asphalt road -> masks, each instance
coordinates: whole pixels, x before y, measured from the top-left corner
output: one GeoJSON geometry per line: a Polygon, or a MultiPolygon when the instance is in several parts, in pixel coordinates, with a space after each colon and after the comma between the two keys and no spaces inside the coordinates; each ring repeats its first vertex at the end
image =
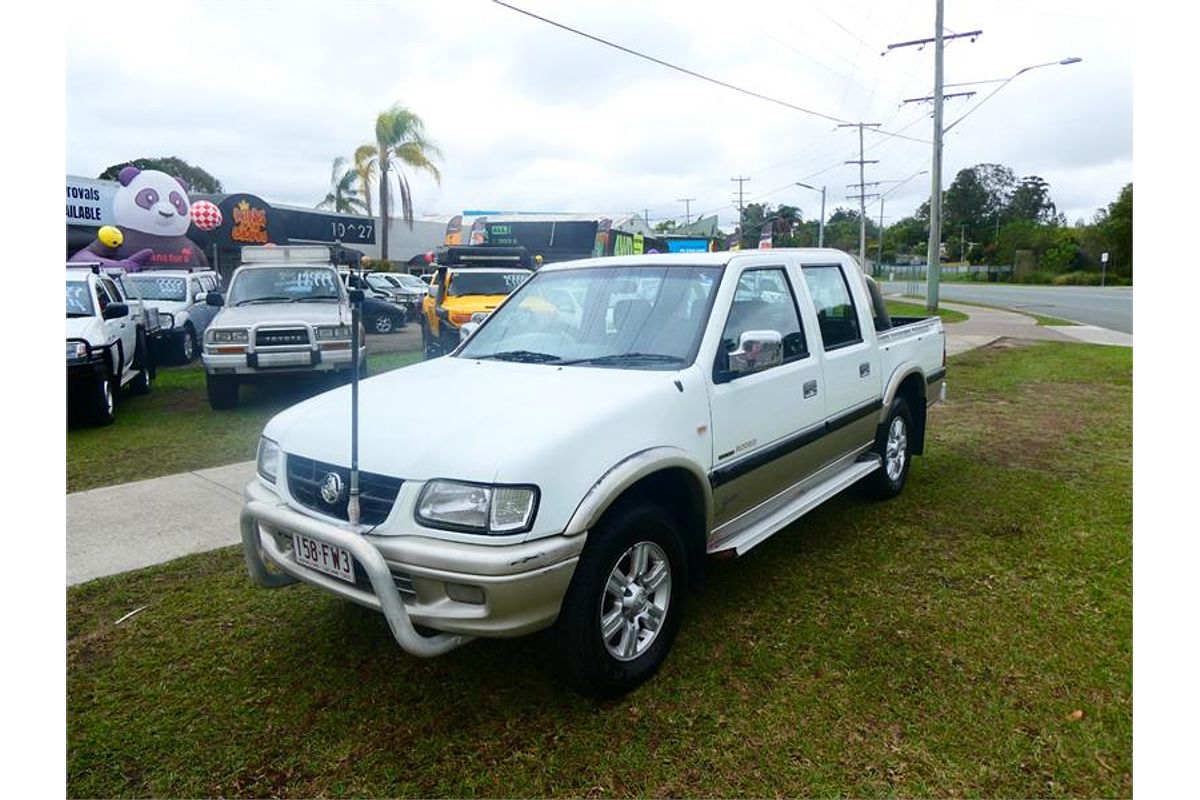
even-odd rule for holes
{"type": "MultiPolygon", "coordinates": [[[[939,297],[949,301],[973,302],[1008,307],[1022,311],[1069,320],[1133,334],[1132,288],[1124,287],[1045,286],[943,282],[940,286],[939,297]]],[[[884,291],[888,293],[906,293],[908,286],[904,281],[883,282],[884,291]]],[[[925,295],[925,285],[922,281],[918,286],[918,294],[925,295]]]]}

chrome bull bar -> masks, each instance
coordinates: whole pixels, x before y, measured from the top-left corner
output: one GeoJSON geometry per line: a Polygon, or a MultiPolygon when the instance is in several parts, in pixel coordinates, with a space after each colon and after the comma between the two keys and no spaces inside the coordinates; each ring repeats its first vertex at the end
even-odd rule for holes
{"type": "Polygon", "coordinates": [[[297,564],[276,548],[271,534],[260,534],[260,525],[285,533],[295,532],[349,551],[365,569],[374,593],[373,602],[364,603],[383,612],[396,641],[406,652],[419,657],[436,657],[465,644],[471,637],[459,634],[441,633],[431,636],[423,636],[415,630],[385,560],[376,548],[356,533],[301,514],[278,502],[271,503],[247,497],[240,519],[244,556],[250,576],[257,585],[267,588],[279,588],[301,580],[355,599],[352,595],[364,593],[334,578],[328,578],[297,564]],[[285,574],[269,572],[263,554],[265,548],[270,561],[279,567],[285,574]]]}

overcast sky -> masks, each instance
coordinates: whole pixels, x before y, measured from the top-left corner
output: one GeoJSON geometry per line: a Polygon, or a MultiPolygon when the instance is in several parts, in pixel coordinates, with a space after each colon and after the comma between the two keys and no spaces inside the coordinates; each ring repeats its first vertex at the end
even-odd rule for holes
{"type": "MultiPolygon", "coordinates": [[[[153,3],[124,9],[122,47],[96,47],[92,25],[67,25],[67,173],[94,177],[108,165],[139,157],[177,155],[219,177],[227,191],[250,191],[272,202],[312,206],[328,192],[331,161],[371,138],[375,114],[396,101],[418,112],[443,153],[441,186],[422,176],[412,179],[416,214],[453,214],[468,209],[648,212],[652,220],[683,217],[686,197],[693,215],[716,212],[727,229],[737,222],[735,176],[747,176],[745,201],[797,204],[810,219],[819,213],[819,195],[793,186],[796,181],[828,186],[828,210],[849,205],[847,185],[857,181],[857,132],[836,123],[730,91],[614,50],[484,0],[399,0],[388,3],[153,3]]],[[[931,135],[930,106],[900,102],[932,92],[933,48],[884,51],[888,44],[932,35],[933,0],[744,0],[740,3],[511,0],[519,7],[704,74],[838,119],[882,123],[884,129],[927,141],[931,135]]],[[[1052,198],[1072,222],[1111,202],[1132,176],[1132,53],[1125,43],[1131,7],[1104,0],[1041,2],[1034,0],[949,1],[945,26],[954,33],[983,29],[978,41],[956,40],[945,49],[946,83],[1005,78],[1030,65],[1081,56],[1080,64],[1044,67],[1019,76],[951,132],[945,141],[945,186],[960,168],[988,161],[1048,180],[1052,198]]],[[[867,133],[867,181],[897,181],[929,167],[930,144],[867,133]]],[[[884,183],[886,221],[909,214],[930,195],[929,177],[921,174],[899,188],[884,183]]],[[[949,88],[980,91],[974,98],[946,101],[949,125],[999,84],[949,88]]]]}

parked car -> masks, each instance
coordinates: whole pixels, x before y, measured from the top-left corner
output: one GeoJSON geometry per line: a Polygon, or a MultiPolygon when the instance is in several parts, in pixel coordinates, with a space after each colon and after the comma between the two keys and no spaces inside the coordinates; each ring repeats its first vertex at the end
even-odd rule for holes
{"type": "Polygon", "coordinates": [[[498,247],[449,247],[439,253],[437,267],[430,279],[428,294],[423,298],[421,320],[424,357],[428,359],[442,356],[454,350],[462,339],[461,327],[467,323],[479,323],[513,291],[532,275],[533,271],[524,266],[529,260],[524,248],[498,247]]]}
{"type": "Polygon", "coordinates": [[[390,295],[389,301],[405,309],[408,318],[415,318],[420,315],[421,303],[428,291],[428,286],[414,275],[399,273],[385,273],[376,272],[367,274],[366,280],[375,289],[386,292],[390,295]]]}
{"type": "Polygon", "coordinates": [[[158,311],[163,330],[162,349],[166,358],[180,364],[190,364],[199,353],[203,335],[218,309],[207,304],[207,295],[220,289],[220,276],[213,271],[155,270],[141,272],[125,276],[126,285],[139,293],[145,303],[158,311]]]}
{"type": "Polygon", "coordinates": [[[407,314],[405,309],[393,303],[386,301],[364,296],[362,304],[362,322],[368,332],[378,334],[385,334],[396,333],[407,325],[407,314]]]}
{"type": "Polygon", "coordinates": [[[299,580],[383,613],[398,644],[413,655],[436,656],[477,637],[508,637],[552,627],[566,675],[586,691],[607,696],[631,690],[658,670],[679,630],[687,593],[701,585],[707,557],[738,557],[781,531],[851,485],[881,499],[898,495],[926,441],[927,406],[945,395],[945,338],[939,318],[890,320],[878,289],[846,254],[828,248],[599,258],[544,266],[510,296],[450,355],[368,379],[359,388],[359,453],[360,519],[349,523],[351,408],[347,391],[332,392],[291,407],[268,422],[259,443],[256,478],[246,487],[241,529],[249,574],[261,586],[277,587],[299,580]],[[397,402],[425,397],[452,426],[392,426],[397,402]],[[561,293],[584,305],[579,316],[561,293]]]}
{"type": "Polygon", "coordinates": [[[153,378],[146,333],[131,304],[112,277],[98,269],[85,268],[66,269],[66,355],[68,410],[94,424],[105,425],[115,420],[117,392],[124,387],[137,394],[149,393],[153,378]]]}
{"type": "MultiPolygon", "coordinates": [[[[236,406],[240,384],[280,375],[328,375],[349,377],[353,368],[351,313],[347,291],[330,262],[330,249],[317,246],[291,246],[283,247],[244,247],[242,264],[231,277],[227,296],[210,292],[207,303],[220,309],[205,332],[203,355],[209,401],[213,408],[224,409],[236,406]]],[[[365,372],[365,335],[360,335],[358,357],[361,371],[365,372]]]]}

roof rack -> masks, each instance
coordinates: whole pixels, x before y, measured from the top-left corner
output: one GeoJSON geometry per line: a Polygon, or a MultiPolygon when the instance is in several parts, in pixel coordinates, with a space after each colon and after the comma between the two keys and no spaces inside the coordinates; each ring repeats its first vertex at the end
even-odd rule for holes
{"type": "Polygon", "coordinates": [[[468,267],[486,267],[509,266],[527,269],[532,269],[531,259],[526,248],[522,246],[497,246],[477,245],[475,246],[447,246],[438,248],[435,252],[435,261],[437,266],[468,267]]]}

